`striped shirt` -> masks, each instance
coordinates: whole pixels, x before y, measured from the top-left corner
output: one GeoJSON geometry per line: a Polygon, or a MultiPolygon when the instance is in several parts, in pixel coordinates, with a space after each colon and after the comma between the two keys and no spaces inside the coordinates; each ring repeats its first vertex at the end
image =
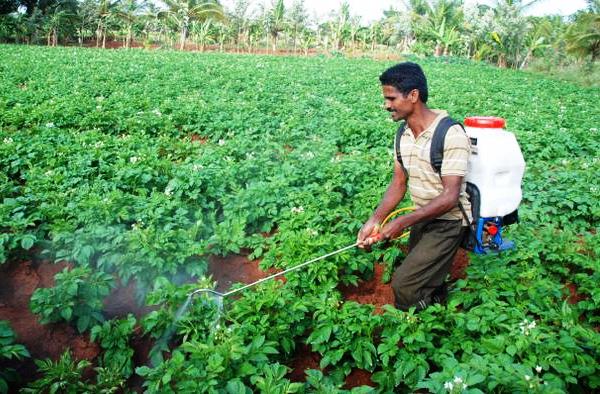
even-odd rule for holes
{"type": "MultiPolygon", "coordinates": [[[[448,116],[447,111],[434,110],[437,116],[433,123],[415,139],[413,132],[407,125],[400,142],[401,157],[408,176],[408,188],[413,202],[417,208],[423,207],[442,193],[443,189],[440,176],[433,168],[430,161],[430,149],[433,133],[442,118],[448,116]]],[[[449,129],[445,138],[441,176],[463,176],[459,199],[471,221],[471,209],[466,192],[466,183],[465,179],[470,151],[470,143],[466,134],[460,126],[456,125],[449,129]]],[[[463,219],[463,224],[467,225],[460,210],[459,205],[437,218],[447,220],[458,220],[463,219]]]]}

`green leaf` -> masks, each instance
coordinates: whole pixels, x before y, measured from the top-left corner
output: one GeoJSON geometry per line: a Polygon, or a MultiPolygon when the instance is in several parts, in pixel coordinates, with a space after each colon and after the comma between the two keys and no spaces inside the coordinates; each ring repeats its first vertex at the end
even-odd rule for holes
{"type": "Polygon", "coordinates": [[[69,321],[71,319],[73,310],[72,309],[71,307],[66,307],[60,310],[60,315],[67,321],[69,321]]]}
{"type": "Polygon", "coordinates": [[[28,234],[28,235],[23,236],[23,237],[21,240],[21,247],[26,250],[29,250],[34,244],[36,240],[36,237],[28,234]]]}
{"type": "Polygon", "coordinates": [[[506,351],[509,355],[514,356],[516,354],[517,350],[517,348],[513,345],[509,345],[508,347],[507,345],[506,351]]]}
{"type": "Polygon", "coordinates": [[[90,323],[90,317],[89,315],[80,316],[77,322],[77,328],[80,333],[84,332],[88,327],[90,323]]]}
{"type": "Polygon", "coordinates": [[[243,394],[247,393],[248,389],[240,379],[235,379],[229,381],[226,386],[226,390],[228,394],[243,394]]]}

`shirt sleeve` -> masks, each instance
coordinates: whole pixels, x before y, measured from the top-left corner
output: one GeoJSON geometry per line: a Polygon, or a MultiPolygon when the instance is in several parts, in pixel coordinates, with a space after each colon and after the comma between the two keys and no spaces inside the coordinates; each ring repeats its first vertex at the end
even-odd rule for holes
{"type": "Polygon", "coordinates": [[[444,176],[452,175],[457,176],[465,176],[467,172],[468,161],[470,153],[470,142],[468,137],[461,127],[456,125],[449,129],[446,135],[444,143],[444,152],[441,170],[441,175],[444,176]]]}

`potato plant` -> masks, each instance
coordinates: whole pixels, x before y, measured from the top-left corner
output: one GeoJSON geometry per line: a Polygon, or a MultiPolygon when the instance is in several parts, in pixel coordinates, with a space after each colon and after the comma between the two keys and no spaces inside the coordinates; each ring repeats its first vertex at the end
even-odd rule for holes
{"type": "MultiPolygon", "coordinates": [[[[0,264],[37,253],[48,259],[69,261],[75,265],[69,289],[37,292],[31,303],[47,322],[76,319],[83,331],[101,322],[99,299],[79,317],[79,289],[96,276],[108,291],[107,275],[137,281],[143,289],[154,289],[146,301],[158,308],[140,319],[145,335],[158,340],[170,330],[190,290],[213,285],[206,268],[209,255],[248,254],[261,260],[261,269],[284,269],[354,242],[357,231],[378,203],[391,175],[394,125],[382,110],[378,76],[392,62],[367,59],[273,57],[143,51],[100,51],[82,48],[47,48],[1,45],[0,77],[0,264]],[[178,277],[191,278],[196,284],[179,285],[178,277]]],[[[484,64],[431,59],[414,59],[422,64],[429,79],[431,107],[447,109],[457,120],[472,115],[503,116],[520,143],[527,164],[519,222],[504,233],[518,247],[501,255],[471,256],[466,278],[453,284],[447,304],[413,314],[385,308],[382,315],[371,314],[373,308],[343,300],[337,286],[355,284],[372,275],[375,260],[386,262],[388,279],[399,250],[382,248],[370,254],[355,249],[285,276],[287,281],[267,284],[225,300],[222,317],[211,303],[196,302],[174,325],[172,336],[157,352],[172,357],[137,369],[147,392],[415,392],[592,392],[600,388],[599,277],[600,162],[599,158],[600,91],[523,72],[497,69],[484,64]],[[297,347],[307,343],[319,356],[323,368],[306,371],[306,381],[296,385],[287,378],[297,347]],[[374,387],[345,388],[345,380],[356,369],[369,371],[374,387]],[[577,289],[577,302],[572,303],[570,289],[577,289]]],[[[99,370],[95,387],[122,387],[122,378],[99,370]]],[[[110,322],[95,334],[97,340],[110,337],[120,322],[110,322]]],[[[77,363],[64,361],[75,371],[66,379],[77,391],[77,363]]],[[[52,364],[43,364],[50,384],[55,381],[52,364]]],[[[109,349],[127,350],[118,340],[109,349]]]]}

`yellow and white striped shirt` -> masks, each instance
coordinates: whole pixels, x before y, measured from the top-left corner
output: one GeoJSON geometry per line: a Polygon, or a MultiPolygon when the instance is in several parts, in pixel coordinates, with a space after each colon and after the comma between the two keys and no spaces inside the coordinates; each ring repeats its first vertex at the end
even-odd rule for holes
{"type": "MultiPolygon", "coordinates": [[[[432,136],[441,119],[448,116],[447,111],[434,110],[437,116],[433,123],[416,138],[407,124],[400,142],[401,157],[408,176],[408,186],[412,201],[417,208],[425,206],[433,199],[441,194],[443,190],[440,175],[435,171],[430,162],[430,151],[432,136]]],[[[445,138],[441,172],[442,176],[454,175],[463,177],[459,199],[471,221],[471,208],[467,197],[465,180],[470,152],[470,141],[466,134],[460,126],[456,125],[449,129],[445,138]]],[[[463,224],[467,224],[464,220],[460,208],[457,206],[437,219],[458,220],[463,219],[463,224]]]]}

